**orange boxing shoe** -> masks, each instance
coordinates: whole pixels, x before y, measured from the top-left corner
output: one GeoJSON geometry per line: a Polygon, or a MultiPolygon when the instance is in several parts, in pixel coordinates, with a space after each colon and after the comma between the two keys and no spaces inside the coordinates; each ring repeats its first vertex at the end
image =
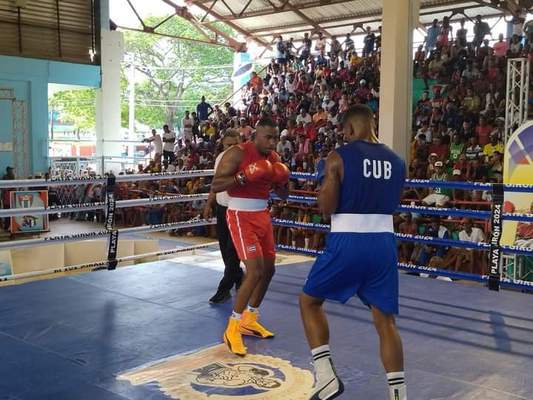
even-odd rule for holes
{"type": "Polygon", "coordinates": [[[229,318],[229,322],[223,337],[225,343],[228,347],[231,352],[237,355],[241,356],[245,356],[247,353],[247,349],[244,345],[242,337],[240,330],[241,321],[233,318],[229,318]]]}
{"type": "Polygon", "coordinates": [[[256,312],[252,312],[248,310],[245,310],[242,315],[242,318],[240,326],[240,332],[244,335],[253,336],[261,338],[273,338],[275,335],[260,324],[258,321],[259,314],[256,312]]]}

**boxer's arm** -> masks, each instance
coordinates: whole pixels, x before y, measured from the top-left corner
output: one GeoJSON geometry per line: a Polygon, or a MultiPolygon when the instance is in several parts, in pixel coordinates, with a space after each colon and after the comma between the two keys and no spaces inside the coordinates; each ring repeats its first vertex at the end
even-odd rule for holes
{"type": "Polygon", "coordinates": [[[243,155],[243,150],[238,146],[233,146],[225,153],[217,167],[213,181],[211,186],[211,190],[213,193],[217,193],[225,191],[235,186],[236,186],[235,175],[238,171],[243,155]]]}
{"type": "Polygon", "coordinates": [[[326,160],[324,179],[318,195],[318,205],[322,214],[328,216],[334,213],[337,208],[338,203],[343,172],[343,166],[342,159],[336,151],[332,151],[328,156],[326,160]]]}

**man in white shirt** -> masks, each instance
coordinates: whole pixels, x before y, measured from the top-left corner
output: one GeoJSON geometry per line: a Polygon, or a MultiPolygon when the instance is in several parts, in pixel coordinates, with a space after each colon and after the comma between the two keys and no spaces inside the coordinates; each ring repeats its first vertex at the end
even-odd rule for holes
{"type": "Polygon", "coordinates": [[[143,142],[152,142],[154,146],[154,156],[153,160],[157,163],[155,164],[160,164],[161,162],[161,157],[163,149],[163,146],[161,137],[154,128],[151,132],[152,133],[152,137],[143,139],[143,142]]]}
{"type": "MultiPolygon", "coordinates": [[[[208,300],[212,304],[221,304],[231,299],[231,289],[235,286],[237,290],[243,278],[243,272],[240,266],[240,262],[229,231],[226,220],[226,213],[230,197],[225,191],[215,194],[210,191],[203,213],[204,219],[210,219],[213,215],[213,208],[216,208],[216,219],[217,217],[216,231],[223,260],[225,266],[223,278],[220,282],[216,293],[208,300]]],[[[223,147],[224,151],[217,156],[214,168],[215,172],[226,150],[233,146],[240,143],[240,135],[238,131],[232,130],[227,130],[222,140],[223,147]]]]}
{"type": "Polygon", "coordinates": [[[186,110],[184,118],[182,119],[181,124],[182,133],[184,140],[188,139],[192,141],[194,120],[190,117],[190,112],[186,110]]]}
{"type": "Polygon", "coordinates": [[[280,140],[277,145],[276,150],[279,155],[284,154],[285,150],[285,149],[289,149],[290,152],[292,152],[293,148],[291,142],[287,140],[287,135],[284,135],[280,137],[280,140]]]}
{"type": "MultiPolygon", "coordinates": [[[[462,271],[472,273],[482,274],[485,268],[484,257],[478,257],[479,254],[476,250],[464,248],[457,248],[451,255],[449,262],[455,271],[462,271]]],[[[481,229],[473,226],[473,221],[469,218],[465,218],[463,221],[463,229],[459,233],[459,240],[462,241],[478,243],[485,242],[485,235],[481,229]]]]}
{"type": "Polygon", "coordinates": [[[168,125],[164,125],[163,128],[164,131],[162,140],[163,142],[163,158],[171,163],[174,161],[175,157],[174,149],[176,138],[176,134],[170,130],[168,125]]]}
{"type": "Polygon", "coordinates": [[[296,119],[297,124],[301,122],[304,124],[302,125],[308,124],[306,123],[311,123],[312,121],[311,115],[308,113],[306,109],[302,107],[296,119]]]}

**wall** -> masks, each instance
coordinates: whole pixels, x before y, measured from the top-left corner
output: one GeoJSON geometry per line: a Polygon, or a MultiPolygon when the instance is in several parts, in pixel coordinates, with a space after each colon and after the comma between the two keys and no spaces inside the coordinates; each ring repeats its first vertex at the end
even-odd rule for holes
{"type": "MultiPolygon", "coordinates": [[[[0,88],[14,88],[17,100],[25,101],[27,105],[27,125],[29,133],[30,143],[28,156],[31,160],[31,170],[33,174],[46,171],[48,164],[48,83],[55,83],[93,87],[100,87],[100,67],[96,66],[8,56],[0,56],[0,88]]],[[[12,127],[10,107],[5,105],[9,102],[1,100],[0,105],[0,143],[11,139],[11,131],[12,127]]],[[[0,152],[0,173],[3,174],[6,166],[12,165],[13,157],[12,153],[6,152],[0,152]]]]}

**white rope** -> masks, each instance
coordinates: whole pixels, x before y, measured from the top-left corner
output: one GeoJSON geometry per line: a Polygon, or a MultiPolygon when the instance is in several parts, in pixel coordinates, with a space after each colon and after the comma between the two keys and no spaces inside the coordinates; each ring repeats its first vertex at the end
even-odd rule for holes
{"type": "MultiPolygon", "coordinates": [[[[42,245],[46,245],[85,240],[89,240],[108,237],[111,232],[107,230],[102,230],[98,231],[78,233],[69,235],[60,235],[41,238],[12,241],[0,242],[0,250],[9,250],[17,248],[24,248],[42,245]]],[[[118,229],[119,237],[126,234],[142,233],[163,231],[177,229],[185,229],[202,226],[206,226],[216,224],[216,219],[206,220],[198,219],[188,221],[149,225],[144,225],[136,227],[118,229]]]]}
{"type": "MultiPolygon", "coordinates": [[[[100,268],[108,265],[108,261],[97,261],[99,262],[88,263],[62,267],[55,268],[39,271],[34,271],[23,273],[2,277],[0,277],[0,282],[18,280],[38,277],[47,275],[57,274],[74,271],[79,271],[87,269],[91,269],[93,270],[88,272],[93,272],[100,268]]],[[[118,263],[125,262],[148,257],[156,257],[187,252],[207,248],[214,245],[218,245],[218,242],[210,242],[208,243],[184,248],[167,250],[142,254],[117,258],[118,263]]]]}
{"type": "MultiPolygon", "coordinates": [[[[4,188],[33,187],[46,187],[91,184],[105,184],[108,178],[102,177],[76,177],[72,178],[65,178],[39,179],[0,180],[0,189],[4,188]]],[[[165,179],[178,179],[214,176],[214,170],[197,170],[195,171],[167,172],[144,174],[120,175],[116,176],[116,182],[130,182],[165,179]]]]}
{"type": "MultiPolygon", "coordinates": [[[[103,202],[90,203],[70,204],[58,206],[27,208],[21,208],[0,210],[0,218],[15,217],[19,217],[27,215],[44,215],[51,214],[90,211],[105,209],[107,203],[103,202]]],[[[116,208],[122,208],[168,204],[207,200],[209,194],[195,194],[191,195],[181,195],[159,196],[155,196],[148,198],[121,200],[116,201],[116,208]]]]}

